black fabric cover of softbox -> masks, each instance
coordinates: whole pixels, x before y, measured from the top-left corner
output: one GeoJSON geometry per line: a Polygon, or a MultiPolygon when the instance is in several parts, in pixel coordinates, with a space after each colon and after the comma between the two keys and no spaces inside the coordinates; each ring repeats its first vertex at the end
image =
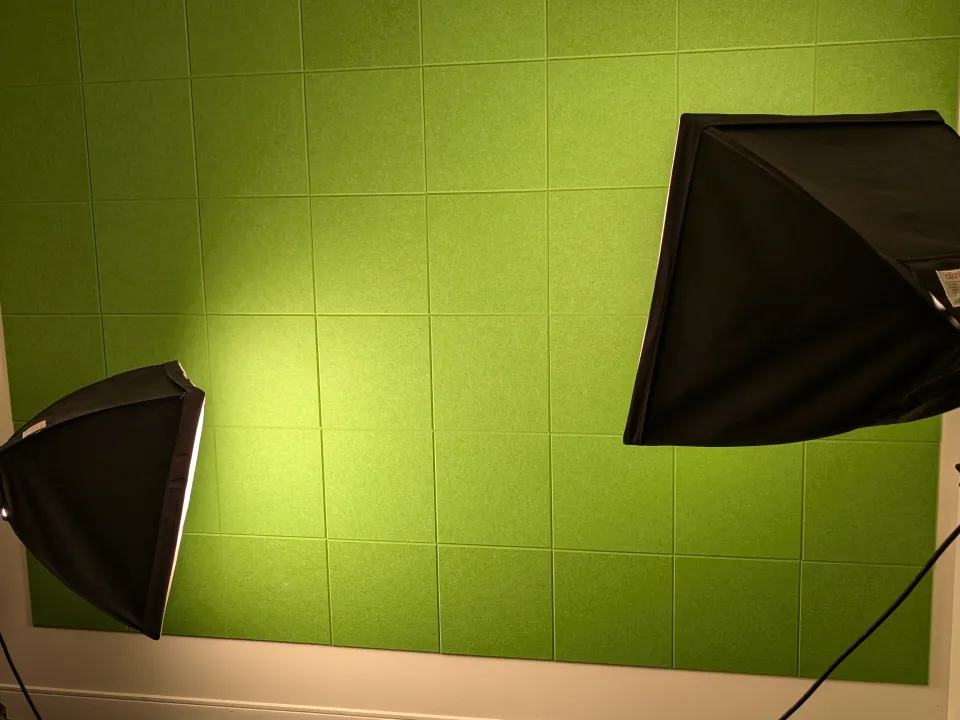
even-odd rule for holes
{"type": "Polygon", "coordinates": [[[186,509],[202,419],[204,393],[190,383],[177,361],[122,373],[72,393],[37,415],[0,448],[0,481],[7,520],[29,551],[67,586],[111,617],[155,639],[159,637],[186,509]]]}
{"type": "Polygon", "coordinates": [[[798,117],[683,114],[680,124],[653,297],[624,438],[625,444],[727,446],[785,443],[833,435],[865,426],[911,421],[943,413],[960,405],[960,139],[934,111],[879,115],[798,117]]]}

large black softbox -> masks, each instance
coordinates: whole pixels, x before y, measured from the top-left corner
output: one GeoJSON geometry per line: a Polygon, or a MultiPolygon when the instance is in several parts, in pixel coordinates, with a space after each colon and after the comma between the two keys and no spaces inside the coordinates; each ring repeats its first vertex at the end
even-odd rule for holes
{"type": "Polygon", "coordinates": [[[123,373],[74,392],[40,413],[0,448],[0,498],[7,521],[30,552],[68,587],[115,619],[155,639],[159,637],[196,464],[205,395],[189,381],[177,361],[123,373]]]}
{"type": "Polygon", "coordinates": [[[866,426],[909,421],[940,414],[960,404],[960,138],[934,111],[879,115],[802,117],[715,115],[683,115],[681,119],[652,303],[624,438],[625,444],[727,446],[785,443],[827,436],[866,426]]]}

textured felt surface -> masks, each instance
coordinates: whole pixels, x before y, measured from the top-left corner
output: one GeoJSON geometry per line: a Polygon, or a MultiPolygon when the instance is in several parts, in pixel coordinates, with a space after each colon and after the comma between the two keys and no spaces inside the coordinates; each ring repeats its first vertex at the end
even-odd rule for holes
{"type": "Polygon", "coordinates": [[[320,537],[325,536],[323,505],[323,471],[321,455],[321,437],[319,429],[222,428],[216,428],[216,455],[219,486],[220,522],[222,533],[236,535],[320,537]]]}
{"type": "Polygon", "coordinates": [[[207,317],[211,370],[211,386],[217,410],[217,423],[226,426],[315,427],[320,423],[315,319],[308,316],[211,316],[207,317]]]}
{"type": "Polygon", "coordinates": [[[553,656],[551,598],[551,553],[547,550],[492,548],[457,546],[439,546],[439,603],[442,650],[447,653],[547,659],[553,656]]]}
{"type": "Polygon", "coordinates": [[[952,0],[928,0],[906,3],[881,0],[819,0],[819,37],[821,41],[861,41],[960,35],[960,6],[952,0]]]}
{"type": "Polygon", "coordinates": [[[196,195],[190,96],[190,84],[182,79],[140,82],[92,84],[84,89],[84,96],[93,194],[95,199],[179,198],[196,195]],[[143,172],[143,168],[151,168],[149,173],[143,172]]]}
{"type": "Polygon", "coordinates": [[[467,0],[422,0],[423,61],[427,63],[448,63],[543,58],[545,46],[544,17],[546,3],[541,0],[489,0],[479,3],[467,0]]]}
{"type": "Polygon", "coordinates": [[[224,582],[223,555],[220,535],[194,535],[185,533],[181,541],[173,580],[163,625],[163,634],[221,637],[225,635],[224,614],[224,582]]]}
{"type": "Polygon", "coordinates": [[[794,44],[813,44],[815,34],[818,0],[680,0],[679,5],[679,38],[681,50],[748,47],[794,44]]]}
{"type": "Polygon", "coordinates": [[[302,70],[300,40],[300,14],[298,0],[186,0],[190,43],[190,73],[197,76],[295,71],[302,70]]]}
{"type": "Polygon", "coordinates": [[[330,632],[326,548],[326,540],[298,538],[261,538],[224,535],[222,539],[223,575],[223,613],[226,637],[319,644],[330,644],[330,632]]]}
{"type": "Polygon", "coordinates": [[[7,202],[41,202],[90,200],[90,187],[84,126],[84,110],[80,86],[72,85],[0,88],[0,105],[4,110],[0,115],[0,134],[5,140],[0,146],[0,196],[7,202]]]}
{"type": "Polygon", "coordinates": [[[549,438],[547,434],[465,433],[443,432],[436,436],[436,477],[438,536],[439,542],[450,543],[531,547],[551,547],[551,487],[549,438]]]}
{"type": "Polygon", "coordinates": [[[436,546],[429,544],[369,543],[363,542],[329,541],[329,567],[331,594],[332,642],[337,645],[435,652],[439,650],[438,591],[436,546]]]}
{"type": "Polygon", "coordinates": [[[604,316],[598,317],[557,315],[550,319],[551,365],[550,372],[551,430],[555,432],[573,432],[618,434],[624,425],[636,374],[636,364],[645,320],[643,316],[604,316]]]}
{"type": "Polygon", "coordinates": [[[52,203],[48,204],[11,204],[0,206],[0,304],[6,313],[65,313],[76,312],[97,313],[99,309],[97,271],[97,249],[94,242],[92,218],[89,205],[80,203],[52,203]]]}
{"type": "Polygon", "coordinates": [[[676,50],[676,34],[677,4],[666,2],[624,2],[620,0],[597,0],[589,4],[576,0],[552,0],[547,3],[549,48],[549,56],[580,56],[668,51],[676,50]]]}
{"type": "Polygon", "coordinates": [[[246,198],[242,199],[204,199],[200,201],[200,219],[203,230],[203,260],[204,292],[209,312],[227,314],[292,314],[311,313],[314,306],[310,220],[310,204],[307,198],[246,198]]]}
{"type": "Polygon", "coordinates": [[[77,34],[72,0],[50,0],[40,3],[35,0],[7,0],[4,5],[4,21],[0,26],[0,85],[34,85],[54,83],[79,82],[80,74],[77,34]]]}
{"type": "Polygon", "coordinates": [[[958,88],[951,75],[960,62],[960,39],[824,46],[818,50],[816,110],[821,113],[852,112],[864,113],[897,111],[920,108],[936,110],[956,128],[958,88]]]}
{"type": "Polygon", "coordinates": [[[804,449],[802,444],[753,448],[676,448],[676,550],[683,554],[796,559],[800,558],[804,449]]]}
{"type": "Polygon", "coordinates": [[[323,402],[323,425],[327,428],[431,430],[430,343],[429,319],[422,316],[395,316],[331,317],[318,317],[319,361],[323,402]]]}
{"type": "MultiPolygon", "coordinates": [[[[179,361],[190,378],[200,387],[205,389],[211,387],[211,378],[205,317],[201,315],[110,315],[103,318],[104,350],[107,374],[112,375],[148,365],[159,364],[173,360],[179,361]]],[[[205,410],[205,421],[209,426],[214,420],[213,399],[207,396],[205,410]]]]}
{"type": "Polygon", "coordinates": [[[432,445],[430,432],[372,431],[349,431],[323,430],[328,536],[332,538],[396,541],[431,542],[435,539],[435,519],[432,445]]]}
{"type": "Polygon", "coordinates": [[[104,347],[100,319],[97,315],[5,315],[3,326],[13,419],[17,422],[26,422],[42,410],[68,393],[105,377],[104,347]]]}
{"type": "Polygon", "coordinates": [[[76,4],[83,75],[84,81],[111,81],[186,77],[188,70],[188,58],[184,0],[141,0],[135,3],[124,0],[76,0],[76,4]]]}
{"type": "Polygon", "coordinates": [[[933,544],[936,513],[938,450],[936,443],[815,442],[808,444],[806,454],[806,480],[804,500],[804,559],[845,562],[924,564],[933,544]],[[856,513],[843,511],[856,503],[856,513]],[[870,497],[869,503],[856,500],[870,497]]]}
{"type": "Polygon", "coordinates": [[[815,53],[812,47],[681,54],[679,72],[679,106],[681,112],[706,113],[811,114],[813,110],[815,53]]]}
{"type": "Polygon", "coordinates": [[[676,98],[676,60],[671,54],[650,56],[556,61],[548,62],[549,132],[549,181],[551,187],[564,188],[652,185],[666,185],[668,177],[677,125],[676,98]]]}
{"type": "Polygon", "coordinates": [[[555,587],[556,657],[561,660],[655,667],[672,667],[673,563],[671,557],[620,553],[593,553],[560,551],[555,556],[555,587]]]}
{"type": "Polygon", "coordinates": [[[105,313],[203,313],[205,308],[198,208],[197,200],[149,200],[139,201],[97,202],[94,208],[97,261],[102,308],[105,313]]]}
{"type": "Polygon", "coordinates": [[[492,431],[546,431],[548,423],[548,365],[547,322],[544,316],[436,316],[432,321],[434,400],[434,419],[436,429],[492,431]]]}
{"type": "Polygon", "coordinates": [[[296,74],[198,79],[192,82],[197,161],[200,195],[213,197],[228,196],[289,195],[306,193],[308,187],[303,90],[303,79],[296,74]]]}
{"type": "Polygon", "coordinates": [[[550,309],[552,313],[608,314],[647,313],[653,288],[666,195],[665,188],[551,192],[549,201],[550,289],[550,309]]]}
{"type": "Polygon", "coordinates": [[[428,68],[423,71],[427,173],[428,190],[441,191],[541,189],[545,187],[546,151],[544,140],[546,120],[544,105],[545,66],[542,62],[469,65],[428,68]]]}
{"type": "Polygon", "coordinates": [[[668,447],[626,448],[618,438],[590,436],[554,436],[552,446],[554,544],[560,548],[654,553],[670,553],[673,545],[673,449],[668,447]]]}
{"type": "Polygon", "coordinates": [[[428,198],[431,310],[438,313],[542,313],[546,311],[548,291],[546,217],[546,193],[500,193],[437,195],[428,198]]]}
{"type": "Polygon", "coordinates": [[[745,559],[676,557],[675,564],[674,668],[779,675],[797,674],[799,584],[800,568],[798,562],[745,559]]]}
{"type": "Polygon", "coordinates": [[[361,193],[422,192],[424,187],[423,116],[420,71],[415,69],[319,73],[307,76],[307,121],[309,129],[309,150],[313,161],[310,166],[311,191],[318,193],[361,193]]]}
{"type": "Polygon", "coordinates": [[[424,313],[428,307],[428,277],[425,198],[421,196],[318,197],[312,199],[316,293],[316,305],[318,313],[359,313],[363,314],[424,313]]]}
{"type": "MultiPolygon", "coordinates": [[[[816,677],[885,610],[916,575],[916,569],[908,567],[804,562],[802,567],[800,676],[816,677]]],[[[847,679],[924,684],[928,681],[927,659],[930,645],[931,581],[928,577],[880,630],[858,649],[836,672],[835,679],[847,679]]]]}
{"type": "MultiPolygon", "coordinates": [[[[16,426],[62,395],[110,373],[177,358],[208,398],[195,484],[165,629],[169,633],[618,664],[813,675],[874,617],[933,551],[939,420],[867,429],[800,446],[719,450],[623,447],[620,438],[652,290],[677,119],[680,112],[862,112],[933,108],[956,124],[960,7],[954,0],[657,0],[6,0],[0,4],[0,290],[16,426]]],[[[930,599],[927,587],[840,671],[846,678],[923,684],[928,674],[930,599]]],[[[31,603],[37,625],[119,630],[30,561],[31,603]]]]}

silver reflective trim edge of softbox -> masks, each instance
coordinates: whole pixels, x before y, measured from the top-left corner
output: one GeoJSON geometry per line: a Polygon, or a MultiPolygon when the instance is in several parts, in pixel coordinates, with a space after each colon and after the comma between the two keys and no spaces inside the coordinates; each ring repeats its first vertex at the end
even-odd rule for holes
{"type": "Polygon", "coordinates": [[[205,405],[205,396],[201,405],[193,447],[181,514],[176,545],[164,601],[164,611],[161,617],[165,616],[166,609],[176,568],[179,550],[182,538],[191,495],[199,452],[204,419],[205,405]]]}
{"type": "MultiPolygon", "coordinates": [[[[680,123],[679,117],[671,162],[671,170],[667,188],[663,215],[662,220],[660,241],[658,246],[658,250],[655,275],[659,272],[660,259],[662,252],[667,214],[667,210],[669,206],[670,194],[673,176],[673,171],[679,139],[680,123]]],[[[641,342],[641,347],[637,357],[637,369],[639,370],[640,359],[643,354],[643,350],[646,343],[647,333],[649,326],[649,307],[648,314],[644,326],[643,334],[641,342]]]]}

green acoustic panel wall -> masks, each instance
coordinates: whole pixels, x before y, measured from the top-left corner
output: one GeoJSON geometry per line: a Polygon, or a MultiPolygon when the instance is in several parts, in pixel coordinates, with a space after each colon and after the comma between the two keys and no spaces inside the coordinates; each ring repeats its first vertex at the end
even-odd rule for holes
{"type": "MultiPolygon", "coordinates": [[[[935,108],[955,125],[960,54],[960,4],[942,0],[325,0],[5,0],[0,7],[0,285],[14,421],[18,426],[59,396],[111,373],[177,358],[209,397],[193,496],[164,629],[175,634],[641,666],[815,676],[891,599],[933,549],[940,420],[857,431],[821,441],[765,449],[627,448],[620,440],[650,302],[677,120],[681,112],[838,113],[935,108]]],[[[840,672],[847,679],[924,684],[929,671],[930,585],[926,585],[840,672]]],[[[120,631],[119,626],[68,591],[31,558],[28,565],[35,625],[120,631]]]]}

